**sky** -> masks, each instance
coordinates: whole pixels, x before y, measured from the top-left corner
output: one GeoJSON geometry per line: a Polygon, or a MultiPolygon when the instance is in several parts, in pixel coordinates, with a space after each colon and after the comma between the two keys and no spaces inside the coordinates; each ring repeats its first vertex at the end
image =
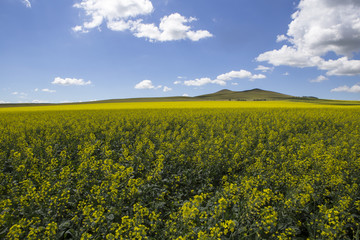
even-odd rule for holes
{"type": "Polygon", "coordinates": [[[225,89],[240,91],[259,88],[297,96],[314,96],[327,99],[360,100],[360,0],[354,0],[215,0],[28,0],[0,0],[0,103],[32,103],[49,102],[54,103],[87,101],[124,98],[177,96],[195,96],[225,89]]]}

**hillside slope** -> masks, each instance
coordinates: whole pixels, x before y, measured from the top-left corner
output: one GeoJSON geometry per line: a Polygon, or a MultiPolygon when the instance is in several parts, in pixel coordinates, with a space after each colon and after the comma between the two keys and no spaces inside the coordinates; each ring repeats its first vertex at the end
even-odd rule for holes
{"type": "Polygon", "coordinates": [[[282,100],[294,98],[294,96],[284,94],[271,91],[261,90],[263,89],[254,88],[256,89],[241,91],[233,91],[226,89],[210,94],[202,95],[195,97],[194,98],[206,100],[282,100]]]}

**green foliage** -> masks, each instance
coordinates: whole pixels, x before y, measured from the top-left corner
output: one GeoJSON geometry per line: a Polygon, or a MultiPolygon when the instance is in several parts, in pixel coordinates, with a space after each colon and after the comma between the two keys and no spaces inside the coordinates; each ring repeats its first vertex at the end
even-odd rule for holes
{"type": "Polygon", "coordinates": [[[0,239],[295,239],[359,239],[360,227],[360,110],[340,108],[324,109],[312,109],[250,108],[246,109],[184,109],[122,110],[26,112],[0,112],[0,239]]]}

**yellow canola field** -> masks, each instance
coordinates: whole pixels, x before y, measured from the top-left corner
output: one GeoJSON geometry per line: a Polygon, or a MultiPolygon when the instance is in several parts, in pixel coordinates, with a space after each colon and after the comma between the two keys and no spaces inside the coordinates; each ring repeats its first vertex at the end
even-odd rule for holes
{"type": "Polygon", "coordinates": [[[286,102],[230,102],[188,102],[89,104],[0,109],[0,239],[217,239],[358,239],[360,234],[360,108],[355,106],[336,106],[286,102]]]}
{"type": "MultiPolygon", "coordinates": [[[[80,104],[73,104],[42,106],[0,108],[0,112],[33,111],[53,111],[76,110],[104,110],[127,109],[168,109],[191,108],[222,108],[220,109],[229,108],[340,108],[336,105],[326,105],[302,102],[280,101],[181,101],[177,102],[134,102],[112,103],[102,103],[80,104]]],[[[344,105],[343,108],[360,108],[360,105],[344,105]]]]}

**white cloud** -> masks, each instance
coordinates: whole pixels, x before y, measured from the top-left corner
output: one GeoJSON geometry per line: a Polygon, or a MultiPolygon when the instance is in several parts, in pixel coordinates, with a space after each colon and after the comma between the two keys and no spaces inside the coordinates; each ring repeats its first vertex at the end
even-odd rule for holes
{"type": "Polygon", "coordinates": [[[216,80],[225,81],[230,81],[234,79],[242,79],[247,78],[251,80],[259,79],[263,79],[267,77],[266,76],[262,74],[253,74],[250,72],[245,70],[241,70],[239,71],[233,71],[223,74],[219,75],[216,80]]]}
{"type": "Polygon", "coordinates": [[[182,96],[186,97],[190,96],[186,93],[185,92],[182,96]]]}
{"type": "Polygon", "coordinates": [[[217,84],[223,86],[225,86],[227,81],[231,81],[235,79],[244,79],[246,78],[252,81],[256,79],[262,79],[266,78],[266,76],[262,74],[255,74],[255,75],[248,71],[244,70],[241,70],[237,71],[231,71],[227,73],[223,74],[217,76],[217,78],[213,80],[209,78],[205,77],[206,78],[200,78],[193,80],[188,80],[184,81],[184,85],[189,86],[202,86],[208,84],[217,84]]]}
{"type": "Polygon", "coordinates": [[[123,20],[118,20],[120,21],[116,21],[108,22],[107,25],[108,28],[113,31],[124,31],[130,28],[130,25],[131,21],[127,22],[123,20]]]}
{"type": "Polygon", "coordinates": [[[53,90],[45,88],[45,89],[40,90],[43,92],[54,93],[57,91],[55,90],[53,90]]]}
{"type": "Polygon", "coordinates": [[[104,22],[106,22],[109,29],[115,30],[120,28],[119,26],[124,22],[130,18],[150,14],[153,10],[153,6],[150,0],[83,0],[79,3],[75,3],[74,7],[85,10],[86,15],[90,17],[89,21],[84,22],[82,26],[77,26],[72,29],[80,31],[84,30],[88,30],[99,27],[104,22]]]}
{"type": "Polygon", "coordinates": [[[174,80],[173,84],[177,85],[182,83],[182,81],[177,81],[179,80],[175,81],[174,80]]]}
{"type": "Polygon", "coordinates": [[[163,86],[159,85],[155,87],[152,82],[151,80],[144,80],[135,85],[135,89],[158,89],[162,87],[163,86]]]}
{"type": "Polygon", "coordinates": [[[22,0],[23,4],[28,8],[31,8],[31,4],[29,0],[22,0]]]}
{"type": "Polygon", "coordinates": [[[152,83],[152,81],[150,80],[144,80],[139,83],[135,85],[135,89],[154,89],[155,87],[152,83]]]}
{"type": "Polygon", "coordinates": [[[277,42],[287,41],[288,39],[289,38],[284,35],[278,35],[276,41],[277,42]]]}
{"type": "Polygon", "coordinates": [[[281,49],[269,51],[261,54],[255,59],[258,61],[266,61],[275,66],[286,65],[286,66],[299,67],[303,68],[304,67],[313,67],[318,65],[324,60],[317,56],[314,56],[306,52],[299,51],[299,50],[293,47],[285,45],[283,45],[281,49]]]}
{"type": "Polygon", "coordinates": [[[252,75],[250,79],[252,80],[259,79],[264,79],[267,77],[265,75],[261,74],[255,74],[257,75],[252,75]]]}
{"type": "Polygon", "coordinates": [[[259,61],[265,61],[276,66],[283,65],[297,67],[316,67],[322,70],[326,70],[328,75],[344,75],[351,76],[360,74],[360,60],[351,60],[352,54],[360,51],[360,20],[359,16],[360,8],[360,2],[353,0],[345,0],[341,1],[333,0],[301,0],[296,11],[292,16],[292,21],[290,24],[286,35],[278,35],[277,42],[287,40],[291,44],[290,46],[284,45],[279,49],[266,52],[259,55],[256,59],[259,61]],[[325,60],[324,56],[331,51],[340,56],[340,58],[331,60],[325,60]]]}
{"type": "Polygon", "coordinates": [[[258,65],[258,67],[254,69],[256,70],[264,72],[264,73],[269,71],[273,71],[274,69],[274,67],[267,67],[262,65],[258,65]]]}
{"type": "Polygon", "coordinates": [[[40,90],[37,88],[35,88],[34,91],[37,92],[40,90]]]}
{"type": "Polygon", "coordinates": [[[349,60],[348,57],[343,57],[336,60],[332,60],[324,61],[318,67],[322,70],[328,70],[327,75],[331,76],[333,75],[350,76],[359,75],[360,73],[360,60],[349,60]]]}
{"type": "Polygon", "coordinates": [[[281,75],[287,76],[291,75],[288,73],[290,72],[286,72],[281,75]]]}
{"type": "Polygon", "coordinates": [[[186,33],[187,37],[188,38],[193,41],[199,41],[201,39],[210,37],[214,36],[211,33],[206,30],[199,30],[195,31],[189,31],[186,33]]]}
{"type": "Polygon", "coordinates": [[[78,25],[78,26],[73,27],[72,30],[75,32],[84,32],[85,33],[89,31],[83,29],[83,27],[78,25]]]}
{"type": "Polygon", "coordinates": [[[13,95],[18,95],[20,93],[18,92],[12,92],[13,95]]]}
{"type": "Polygon", "coordinates": [[[0,99],[0,104],[2,104],[11,103],[6,101],[1,100],[0,99]]]}
{"type": "Polygon", "coordinates": [[[233,71],[217,76],[217,79],[224,81],[227,81],[232,80],[236,78],[240,79],[245,78],[251,78],[252,76],[251,72],[245,70],[242,70],[238,71],[233,71]]]}
{"type": "Polygon", "coordinates": [[[358,52],[360,48],[360,20],[359,16],[360,6],[359,1],[351,0],[344,0],[340,1],[334,0],[301,0],[298,7],[298,11],[293,14],[293,20],[290,24],[287,34],[291,39],[291,40],[298,48],[309,52],[314,55],[323,55],[328,52],[332,51],[340,55],[347,55],[353,52],[358,52]]]}
{"type": "Polygon", "coordinates": [[[346,85],[342,86],[340,86],[331,90],[331,92],[343,92],[356,93],[360,93],[360,84],[356,84],[350,87],[346,85]]]}
{"type": "MultiPolygon", "coordinates": [[[[205,85],[211,83],[215,83],[214,81],[209,78],[197,78],[199,79],[192,80],[188,80],[184,81],[184,85],[189,86],[200,86],[205,85]]],[[[223,82],[223,84],[218,84],[220,85],[224,85],[227,83],[223,82]]]]}
{"type": "Polygon", "coordinates": [[[193,31],[188,24],[198,19],[192,17],[186,18],[178,13],[174,13],[161,18],[159,26],[157,26],[153,23],[143,23],[143,19],[139,17],[151,14],[154,10],[151,0],[82,0],[81,2],[74,5],[74,7],[84,10],[89,19],[82,24],[71,28],[75,32],[87,32],[92,29],[99,28],[104,23],[106,24],[107,28],[113,31],[121,31],[130,30],[137,38],[147,38],[150,42],[161,41],[159,42],[170,41],[188,39],[192,41],[198,41],[203,38],[212,37],[212,34],[205,30],[201,30],[193,31]]]}
{"type": "Polygon", "coordinates": [[[310,82],[314,83],[318,83],[328,80],[328,78],[322,75],[319,76],[315,79],[310,80],[310,82]]]}
{"type": "Polygon", "coordinates": [[[161,42],[178,40],[189,39],[192,41],[197,41],[203,38],[212,37],[212,34],[205,30],[192,31],[190,26],[186,24],[197,19],[191,17],[187,18],[183,16],[178,13],[173,13],[172,15],[166,16],[162,18],[158,27],[153,24],[146,24],[142,23],[142,20],[132,22],[132,26],[131,29],[136,37],[140,38],[143,37],[149,39],[149,41],[159,41],[161,42]]]}
{"type": "Polygon", "coordinates": [[[165,86],[164,85],[163,92],[173,91],[172,90],[172,88],[165,86]]]}
{"type": "Polygon", "coordinates": [[[69,86],[75,85],[80,86],[90,85],[91,83],[91,81],[87,81],[86,83],[83,79],[70,78],[66,78],[56,77],[52,83],[52,84],[56,85],[69,86]]]}

